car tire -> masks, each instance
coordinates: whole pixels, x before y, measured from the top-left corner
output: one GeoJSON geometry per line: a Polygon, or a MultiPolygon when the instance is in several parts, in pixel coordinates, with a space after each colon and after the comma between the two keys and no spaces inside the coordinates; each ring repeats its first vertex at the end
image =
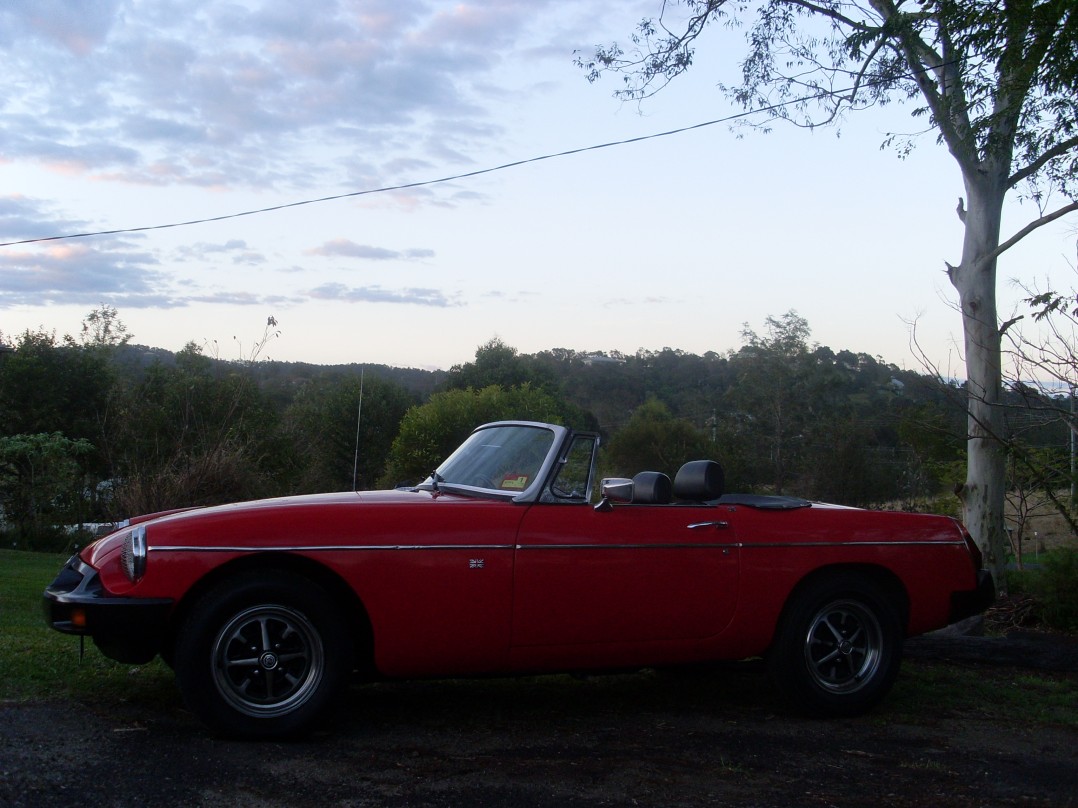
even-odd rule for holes
{"type": "Polygon", "coordinates": [[[768,657],[769,675],[783,698],[795,711],[814,717],[839,717],[859,714],[878,704],[892,687],[900,666],[903,635],[900,607],[886,589],[860,575],[841,573],[818,579],[794,594],[783,617],[768,657]]]}
{"type": "Polygon", "coordinates": [[[218,734],[241,739],[278,739],[298,736],[310,731],[348,681],[352,660],[352,646],[347,624],[325,591],[310,580],[282,571],[252,571],[226,580],[196,603],[182,627],[176,643],[175,666],[180,691],[188,707],[218,734]]]}

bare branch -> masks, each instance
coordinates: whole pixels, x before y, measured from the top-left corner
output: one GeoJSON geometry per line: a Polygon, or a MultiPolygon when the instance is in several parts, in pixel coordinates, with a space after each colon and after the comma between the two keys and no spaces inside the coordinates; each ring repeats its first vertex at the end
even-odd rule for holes
{"type": "Polygon", "coordinates": [[[864,32],[871,31],[871,27],[862,22],[857,21],[840,13],[836,8],[826,7],[804,0],[788,0],[786,4],[802,8],[812,13],[820,15],[855,30],[859,30],[864,32]]]}
{"type": "Polygon", "coordinates": [[[1052,160],[1065,154],[1073,149],[1078,148],[1078,135],[1061,142],[1043,152],[1039,157],[1027,166],[1012,174],[1007,180],[1007,187],[1012,188],[1038,171],[1052,160]]]}
{"type": "Polygon", "coordinates": [[[1078,211],[1078,202],[1073,202],[1053,212],[1031,222],[1006,241],[1000,244],[997,248],[981,257],[975,264],[975,270],[978,271],[996,259],[1003,253],[1015,245],[1032,232],[1070,213],[1078,211]]]}
{"type": "Polygon", "coordinates": [[[1018,322],[1024,319],[1024,315],[1019,315],[1003,323],[1000,328],[999,332],[1001,336],[1005,334],[1010,328],[1018,322]]]}

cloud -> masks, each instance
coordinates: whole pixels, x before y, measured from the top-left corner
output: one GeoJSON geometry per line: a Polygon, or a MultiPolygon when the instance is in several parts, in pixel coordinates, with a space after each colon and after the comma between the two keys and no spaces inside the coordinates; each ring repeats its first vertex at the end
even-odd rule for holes
{"type": "MultiPolygon", "coordinates": [[[[125,238],[101,237],[90,240],[76,239],[0,248],[0,308],[18,305],[41,305],[51,303],[97,304],[103,299],[144,301],[136,305],[168,305],[161,293],[169,281],[152,252],[138,248],[139,236],[125,238]]],[[[0,196],[0,241],[16,241],[84,231],[89,227],[85,221],[66,218],[55,212],[49,203],[24,196],[0,196]]]]}
{"type": "Polygon", "coordinates": [[[51,209],[50,203],[20,195],[0,196],[0,241],[17,241],[54,236],[62,232],[78,232],[89,228],[88,222],[78,220],[59,218],[51,209]]]}
{"type": "Polygon", "coordinates": [[[419,260],[432,258],[436,255],[433,250],[420,248],[407,249],[403,251],[358,244],[346,239],[338,239],[325,242],[322,246],[305,251],[310,255],[350,257],[376,261],[403,260],[419,260]]]}
{"type": "Polygon", "coordinates": [[[223,291],[209,294],[197,294],[182,298],[182,305],[195,304],[253,305],[264,306],[285,306],[302,302],[299,298],[281,295],[263,295],[250,292],[236,291],[223,291]]]}
{"type": "Polygon", "coordinates": [[[10,41],[27,37],[34,37],[52,46],[59,46],[76,56],[85,56],[104,41],[113,24],[117,10],[120,4],[119,0],[35,0],[31,3],[10,3],[0,11],[0,30],[6,32],[6,37],[0,36],[0,43],[7,45],[10,41]]]}
{"type": "Polygon", "coordinates": [[[383,289],[379,286],[349,287],[339,283],[327,283],[311,290],[308,294],[312,299],[330,300],[354,303],[360,302],[375,303],[411,304],[438,307],[449,307],[462,305],[448,297],[441,290],[416,288],[392,291],[383,289]]]}
{"type": "Polygon", "coordinates": [[[650,307],[668,305],[674,302],[671,298],[665,296],[652,295],[643,297],[629,298],[624,297],[618,298],[609,298],[601,302],[600,305],[605,308],[619,308],[629,306],[646,306],[650,307]]]}
{"type": "Polygon", "coordinates": [[[222,256],[227,257],[233,265],[259,266],[268,262],[265,255],[259,251],[250,249],[246,241],[239,239],[233,239],[221,244],[217,244],[201,242],[194,244],[181,246],[176,252],[178,260],[188,262],[204,262],[213,261],[222,256]]]}
{"type": "MultiPolygon", "coordinates": [[[[199,302],[244,302],[244,295],[224,292],[204,293],[199,283],[189,279],[178,279],[166,269],[155,252],[142,248],[143,236],[138,234],[49,241],[0,249],[0,308],[60,304],[95,306],[104,301],[127,308],[176,308],[199,302]]],[[[61,233],[83,232],[91,228],[86,221],[65,218],[54,211],[50,203],[23,196],[0,197],[0,240],[9,241],[49,237],[61,233]]],[[[220,244],[196,244],[179,251],[185,260],[201,260],[228,257],[234,263],[259,264],[265,260],[259,253],[249,250],[245,241],[236,239],[220,244]]],[[[274,303],[279,299],[255,294],[252,303],[274,303]]]]}
{"type": "Polygon", "coordinates": [[[116,0],[37,0],[0,11],[7,51],[5,93],[0,100],[0,126],[6,134],[5,155],[131,183],[242,187],[324,187],[349,180],[347,167],[356,154],[377,154],[382,158],[368,168],[375,185],[392,181],[400,168],[421,160],[469,162],[481,138],[499,137],[494,100],[477,90],[536,14],[536,4],[520,2],[401,3],[388,0],[322,0],[316,13],[295,0],[253,0],[241,4],[191,0],[183,5],[116,0]]]}
{"type": "Polygon", "coordinates": [[[65,304],[123,300],[126,306],[170,305],[162,291],[168,288],[168,280],[158,267],[159,262],[151,253],[135,250],[119,242],[91,244],[87,243],[59,242],[22,250],[8,249],[0,253],[0,307],[19,305],[65,304]]]}
{"type": "MultiPolygon", "coordinates": [[[[440,290],[423,288],[388,290],[378,286],[348,287],[338,283],[326,283],[310,291],[286,295],[239,289],[208,289],[194,278],[179,278],[165,271],[157,254],[137,247],[140,237],[99,236],[91,239],[51,241],[0,250],[0,309],[26,305],[64,304],[94,306],[103,301],[122,308],[175,308],[198,304],[262,305],[292,305],[311,299],[449,307],[460,304],[440,290]]],[[[85,229],[87,223],[58,217],[45,202],[21,196],[0,197],[0,236],[9,240],[47,236],[58,232],[85,229]]],[[[267,259],[239,238],[217,243],[201,242],[181,247],[174,252],[183,262],[201,262],[213,266],[223,260],[233,264],[263,264],[267,259]]],[[[433,257],[432,249],[389,250],[337,239],[309,252],[314,254],[370,260],[418,260],[433,257]]],[[[298,271],[298,267],[286,266],[282,272],[298,271]]]]}
{"type": "MultiPolygon", "coordinates": [[[[192,0],[146,3],[139,0],[38,0],[0,4],[0,47],[5,48],[5,85],[0,94],[0,131],[5,133],[1,166],[34,178],[54,172],[41,187],[77,188],[71,199],[93,199],[93,207],[70,216],[52,203],[20,196],[0,197],[0,242],[97,231],[123,207],[110,208],[109,183],[257,191],[262,194],[315,189],[318,195],[404,184],[472,169],[501,147],[504,93],[494,86],[509,52],[540,16],[548,0],[419,0],[320,0],[317,14],[293,0],[192,0]],[[78,180],[96,181],[89,192],[78,180]]],[[[300,267],[301,247],[281,242],[263,248],[256,235],[168,247],[152,234],[73,239],[0,250],[0,308],[62,304],[173,308],[196,304],[289,305],[311,299],[449,307],[461,305],[460,296],[448,290],[324,284],[316,271],[367,262],[431,262],[436,250],[418,246],[389,246],[311,236],[307,255],[325,259],[300,267]],[[234,267],[267,267],[278,284],[288,273],[308,273],[283,294],[270,291],[269,275],[238,271],[234,267]]],[[[406,208],[485,201],[486,195],[461,183],[363,197],[357,205],[406,208]]]]}

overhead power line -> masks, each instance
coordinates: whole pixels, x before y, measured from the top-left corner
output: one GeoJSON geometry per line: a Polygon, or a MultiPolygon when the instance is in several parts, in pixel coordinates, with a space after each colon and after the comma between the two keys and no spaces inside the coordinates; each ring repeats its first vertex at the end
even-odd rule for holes
{"type": "Polygon", "coordinates": [[[678,134],[733,120],[750,113],[742,113],[737,115],[696,124],[672,130],[532,157],[495,166],[433,179],[331,195],[216,216],[153,225],[57,235],[4,242],[0,242],[1,247],[111,235],[117,235],[175,228],[211,223],[344,199],[423,187],[479,176],[542,161],[555,159],[592,151],[635,143],[678,134]]]}
{"type": "Polygon", "coordinates": [[[742,118],[776,111],[786,107],[827,97],[842,96],[857,89],[852,87],[845,90],[821,91],[757,109],[749,110],[720,118],[656,133],[556,152],[510,162],[499,165],[427,180],[331,195],[216,216],[145,226],[83,232],[0,242],[0,247],[5,247],[110,235],[118,235],[176,228],[223,221],[344,199],[423,187],[466,179],[544,161],[677,135],[742,118]]]}

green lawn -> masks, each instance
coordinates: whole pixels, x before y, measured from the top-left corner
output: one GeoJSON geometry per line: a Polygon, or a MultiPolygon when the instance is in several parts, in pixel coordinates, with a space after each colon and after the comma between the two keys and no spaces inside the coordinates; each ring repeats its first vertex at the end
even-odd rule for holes
{"type": "Polygon", "coordinates": [[[42,611],[42,593],[67,559],[64,555],[5,550],[0,550],[0,694],[0,701],[58,698],[121,700],[134,696],[141,700],[158,697],[173,699],[175,694],[171,671],[159,660],[144,666],[123,665],[107,659],[88,640],[81,663],[78,638],[60,634],[47,628],[42,611]]]}

